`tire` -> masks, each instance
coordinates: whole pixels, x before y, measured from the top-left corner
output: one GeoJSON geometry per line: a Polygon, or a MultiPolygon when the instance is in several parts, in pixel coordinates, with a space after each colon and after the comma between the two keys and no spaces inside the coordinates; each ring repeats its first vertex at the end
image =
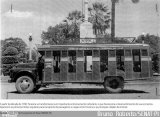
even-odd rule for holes
{"type": "Polygon", "coordinates": [[[17,91],[20,93],[31,93],[34,89],[35,85],[33,79],[28,76],[23,76],[19,77],[16,81],[16,85],[15,83],[17,91]]]}
{"type": "Polygon", "coordinates": [[[104,88],[107,92],[112,93],[118,93],[122,92],[122,91],[124,87],[124,80],[118,77],[109,77],[105,79],[104,84],[104,88]]]}
{"type": "Polygon", "coordinates": [[[41,85],[37,85],[33,90],[33,92],[37,92],[41,87],[41,85]]]}

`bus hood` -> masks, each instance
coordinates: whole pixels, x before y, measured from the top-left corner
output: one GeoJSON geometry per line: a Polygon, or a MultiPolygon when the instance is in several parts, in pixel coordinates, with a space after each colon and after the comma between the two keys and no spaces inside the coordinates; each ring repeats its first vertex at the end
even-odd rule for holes
{"type": "Polygon", "coordinates": [[[31,62],[33,63],[20,63],[15,66],[17,68],[36,68],[36,64],[38,63],[35,62],[31,62]]]}

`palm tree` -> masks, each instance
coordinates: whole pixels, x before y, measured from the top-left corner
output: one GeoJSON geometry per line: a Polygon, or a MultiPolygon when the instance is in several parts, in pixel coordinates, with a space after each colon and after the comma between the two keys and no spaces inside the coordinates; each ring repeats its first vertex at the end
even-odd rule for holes
{"type": "Polygon", "coordinates": [[[78,38],[79,36],[79,32],[78,28],[81,21],[82,23],[82,15],[81,11],[76,10],[71,12],[68,14],[67,21],[68,19],[67,25],[69,25],[70,29],[70,30],[72,34],[71,34],[73,38],[78,38]]]}
{"type": "Polygon", "coordinates": [[[110,24],[109,26],[110,18],[110,12],[108,12],[108,10],[107,6],[106,6],[102,3],[100,2],[96,2],[92,4],[92,8],[90,8],[88,9],[90,13],[91,16],[89,20],[93,25],[93,27],[95,35],[100,34],[104,34],[107,28],[109,28],[110,24]]]}
{"type": "MultiPolygon", "coordinates": [[[[112,3],[111,7],[112,5],[111,10],[111,14],[112,12],[111,17],[111,39],[113,40],[115,37],[115,6],[118,1],[119,3],[119,0],[111,0],[111,5],[112,3]]],[[[138,3],[140,1],[138,0],[130,0],[134,3],[138,3]]]]}
{"type": "Polygon", "coordinates": [[[81,11],[75,10],[69,13],[67,19],[73,23],[77,22],[77,21],[81,20],[82,16],[82,15],[81,11]]]}

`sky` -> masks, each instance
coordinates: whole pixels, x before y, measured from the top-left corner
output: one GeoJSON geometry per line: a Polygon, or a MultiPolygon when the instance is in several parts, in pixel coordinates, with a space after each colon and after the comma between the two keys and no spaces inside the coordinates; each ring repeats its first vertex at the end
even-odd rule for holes
{"type": "MultiPolygon", "coordinates": [[[[3,39],[11,37],[17,37],[22,38],[28,45],[28,41],[29,33],[32,33],[33,39],[33,43],[36,44],[40,44],[41,42],[41,37],[42,31],[46,31],[49,26],[54,26],[59,23],[62,23],[65,18],[67,17],[68,13],[74,10],[82,10],[82,0],[1,0],[1,39],[3,39]],[[11,10],[11,3],[12,5],[12,13],[11,10]]],[[[117,37],[136,37],[142,34],[143,32],[147,34],[147,33],[156,35],[159,34],[160,36],[160,12],[160,0],[140,0],[140,2],[136,4],[134,4],[129,0],[120,0],[120,1],[116,6],[116,30],[115,32],[117,37]],[[157,3],[157,8],[156,6],[157,3]]],[[[110,10],[111,6],[110,0],[88,0],[89,2],[89,6],[91,6],[93,2],[98,1],[102,2],[107,5],[110,10]]],[[[110,29],[107,31],[110,32],[110,29]]]]}

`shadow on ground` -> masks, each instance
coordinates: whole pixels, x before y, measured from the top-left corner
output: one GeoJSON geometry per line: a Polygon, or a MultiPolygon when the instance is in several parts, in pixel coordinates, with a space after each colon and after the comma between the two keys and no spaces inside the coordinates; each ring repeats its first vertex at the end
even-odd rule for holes
{"type": "MultiPolygon", "coordinates": [[[[77,95],[86,95],[101,94],[106,94],[104,93],[108,94],[107,93],[102,87],[102,89],[98,88],[64,88],[66,89],[60,88],[52,88],[48,89],[45,89],[35,92],[35,94],[62,94],[77,95]]],[[[126,90],[128,89],[124,90],[120,93],[123,94],[138,93],[149,93],[144,91],[138,90],[126,90]]],[[[12,93],[19,93],[17,92],[9,92],[12,93]]]]}

